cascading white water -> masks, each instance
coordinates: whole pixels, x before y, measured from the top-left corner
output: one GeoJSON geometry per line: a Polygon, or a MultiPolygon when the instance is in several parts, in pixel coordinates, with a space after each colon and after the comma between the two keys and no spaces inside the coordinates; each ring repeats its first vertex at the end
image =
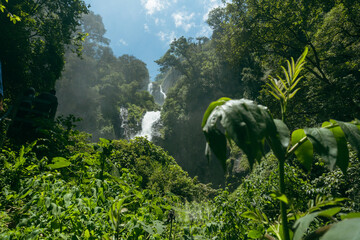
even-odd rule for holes
{"type": "Polygon", "coordinates": [[[128,119],[128,109],[124,108],[126,107],[121,107],[120,110],[120,117],[119,115],[121,122],[121,132],[122,136],[126,138],[127,136],[128,138],[128,134],[129,134],[127,126],[128,122],[127,117],[128,119]]]}
{"type": "Polygon", "coordinates": [[[142,123],[142,129],[140,133],[135,136],[138,136],[143,137],[147,136],[150,142],[155,133],[153,128],[156,122],[160,120],[160,111],[148,111],[150,112],[146,112],[143,118],[142,123]]]}
{"type": "MultiPolygon", "coordinates": [[[[147,137],[149,141],[151,141],[153,136],[159,135],[154,128],[156,124],[156,123],[160,121],[160,111],[148,111],[150,112],[146,112],[142,120],[141,131],[141,132],[136,134],[135,136],[142,137],[147,137]]],[[[151,95],[154,94],[154,86],[152,82],[151,81],[148,85],[148,91],[151,95]]],[[[166,98],[166,94],[163,91],[161,85],[160,86],[160,92],[164,100],[166,98]]]]}
{"type": "Polygon", "coordinates": [[[151,81],[148,85],[148,91],[152,96],[153,88],[153,84],[151,81]]]}
{"type": "MultiPolygon", "coordinates": [[[[163,90],[161,84],[160,87],[160,92],[163,96],[164,101],[166,99],[166,95],[163,90]]],[[[151,93],[151,92],[150,91],[150,93],[151,93]]]]}

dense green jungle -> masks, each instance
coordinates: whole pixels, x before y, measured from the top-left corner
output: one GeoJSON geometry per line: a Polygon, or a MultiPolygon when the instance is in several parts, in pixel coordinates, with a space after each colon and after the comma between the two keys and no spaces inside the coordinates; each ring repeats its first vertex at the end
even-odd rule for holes
{"type": "Polygon", "coordinates": [[[109,45],[102,17],[91,12],[82,0],[24,1],[0,0],[0,55],[3,93],[0,92],[0,239],[224,239],[228,240],[243,239],[293,240],[308,239],[360,239],[360,28],[360,2],[351,0],[278,0],[233,0],[210,12],[207,23],[213,31],[211,37],[179,38],[173,41],[164,55],[156,60],[161,72],[151,83],[146,63],[130,55],[115,56],[109,45]],[[56,89],[58,105],[56,117],[37,115],[36,106],[30,105],[41,93],[56,89]],[[154,135],[141,138],[142,122],[147,112],[159,112],[159,118],[152,128],[154,135]]]}

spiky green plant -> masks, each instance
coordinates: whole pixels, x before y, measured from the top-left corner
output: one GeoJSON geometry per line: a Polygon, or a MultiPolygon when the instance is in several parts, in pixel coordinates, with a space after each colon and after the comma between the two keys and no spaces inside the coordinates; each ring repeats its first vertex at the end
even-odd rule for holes
{"type": "Polygon", "coordinates": [[[276,78],[270,75],[268,77],[270,81],[266,83],[269,88],[268,92],[276,99],[280,102],[281,109],[282,119],[285,123],[286,115],[286,111],[290,98],[291,100],[300,89],[299,87],[297,88],[299,81],[304,77],[299,75],[306,63],[305,60],[308,52],[308,48],[305,49],[301,56],[295,62],[293,58],[289,61],[287,59],[287,69],[283,66],[281,66],[285,77],[284,79],[277,75],[276,74],[276,78]]]}

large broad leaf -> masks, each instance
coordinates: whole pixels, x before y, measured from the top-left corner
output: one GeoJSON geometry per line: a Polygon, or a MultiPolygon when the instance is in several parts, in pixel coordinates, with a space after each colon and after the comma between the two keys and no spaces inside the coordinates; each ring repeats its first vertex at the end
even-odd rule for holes
{"type": "Polygon", "coordinates": [[[311,222],[318,216],[319,212],[316,212],[308,214],[301,218],[296,221],[293,227],[297,229],[296,230],[294,234],[293,240],[301,240],[308,228],[311,222]]]}
{"type": "Polygon", "coordinates": [[[336,140],[333,134],[329,129],[321,128],[306,128],[304,130],[308,138],[311,142],[313,145],[316,152],[326,161],[329,166],[331,170],[333,170],[337,160],[338,151],[337,144],[336,140]]]}
{"type": "Polygon", "coordinates": [[[211,148],[213,152],[218,159],[221,163],[224,170],[226,169],[227,149],[227,143],[225,135],[217,128],[217,125],[221,116],[219,111],[215,110],[210,115],[207,119],[207,121],[203,129],[203,131],[207,141],[205,153],[208,159],[209,159],[211,154],[210,150],[211,148]]]}
{"type": "Polygon", "coordinates": [[[203,129],[209,117],[212,112],[217,106],[221,106],[222,105],[228,101],[232,99],[224,97],[219,99],[218,100],[211,103],[210,104],[206,111],[205,111],[202,122],[201,126],[203,129]]]}
{"type": "Polygon", "coordinates": [[[53,163],[54,164],[49,164],[45,166],[51,169],[57,169],[66,167],[72,164],[71,163],[71,162],[64,158],[60,157],[55,157],[55,159],[54,157],[52,161],[53,163]]]}
{"type": "Polygon", "coordinates": [[[265,138],[270,135],[276,135],[276,127],[270,114],[266,107],[256,104],[252,101],[244,99],[234,100],[229,101],[220,107],[222,116],[221,119],[221,124],[226,131],[228,137],[234,140],[234,141],[244,152],[247,155],[251,168],[256,160],[259,162],[263,154],[263,150],[265,138]]]}
{"type": "Polygon", "coordinates": [[[321,216],[325,217],[330,218],[341,211],[341,207],[334,207],[336,208],[332,208],[321,211],[315,212],[308,214],[303,217],[299,219],[294,223],[293,227],[296,228],[296,231],[295,231],[293,240],[301,240],[304,235],[307,231],[311,223],[317,216],[321,216]]]}
{"type": "Polygon", "coordinates": [[[343,173],[346,173],[349,163],[349,153],[347,145],[347,143],[344,132],[342,130],[339,126],[331,127],[337,122],[333,120],[330,120],[330,122],[324,122],[321,127],[329,127],[329,129],[333,134],[336,140],[337,144],[338,151],[336,165],[341,169],[343,173]]]}
{"type": "Polygon", "coordinates": [[[345,134],[345,136],[347,140],[357,152],[359,155],[360,153],[360,131],[356,125],[351,123],[347,123],[339,121],[337,121],[337,122],[345,134]]]}
{"type": "Polygon", "coordinates": [[[288,128],[285,123],[281,120],[277,119],[274,119],[274,123],[275,123],[278,134],[278,136],[280,140],[282,147],[286,149],[289,145],[290,141],[290,132],[288,128]]]}
{"type": "MultiPolygon", "coordinates": [[[[295,154],[297,158],[307,170],[310,170],[313,160],[313,147],[312,143],[308,140],[306,138],[306,141],[301,144],[295,151],[295,154]]],[[[296,129],[292,134],[291,140],[292,142],[292,146],[299,143],[306,135],[304,131],[304,129],[296,129]]]]}
{"type": "Polygon", "coordinates": [[[347,219],[339,222],[333,225],[320,239],[323,240],[337,240],[341,239],[352,240],[358,240],[360,237],[360,218],[354,218],[350,219],[347,219]]]}
{"type": "Polygon", "coordinates": [[[209,115],[203,128],[208,144],[218,158],[224,163],[226,156],[226,137],[233,140],[244,152],[247,156],[251,167],[257,159],[259,162],[263,154],[263,150],[265,138],[277,135],[275,123],[266,107],[256,104],[252,101],[244,99],[240,100],[227,100],[224,104],[216,106],[209,115]]]}
{"type": "Polygon", "coordinates": [[[276,127],[276,131],[275,135],[270,134],[270,135],[267,139],[268,142],[275,155],[279,160],[284,161],[285,161],[285,157],[287,150],[288,145],[289,147],[290,139],[290,132],[288,128],[284,122],[278,119],[273,119],[274,123],[276,127]]]}

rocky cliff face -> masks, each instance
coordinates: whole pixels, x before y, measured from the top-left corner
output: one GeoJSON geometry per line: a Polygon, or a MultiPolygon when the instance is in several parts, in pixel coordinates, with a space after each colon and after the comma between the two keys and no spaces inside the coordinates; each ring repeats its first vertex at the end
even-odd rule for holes
{"type": "Polygon", "coordinates": [[[182,75],[177,71],[173,69],[170,69],[169,71],[163,74],[160,74],[157,78],[155,82],[151,83],[150,82],[151,86],[147,89],[154,97],[155,102],[161,106],[164,104],[164,101],[169,90],[171,88],[175,85],[182,75]]]}
{"type": "Polygon", "coordinates": [[[170,69],[165,75],[162,82],[162,85],[161,85],[164,92],[166,93],[170,90],[169,89],[173,87],[180,78],[182,76],[181,73],[180,73],[174,69],[170,69]]]}
{"type": "Polygon", "coordinates": [[[152,84],[151,82],[148,90],[150,93],[154,98],[155,103],[159,104],[161,106],[163,105],[166,97],[166,94],[163,92],[162,91],[161,83],[159,82],[153,82],[152,84]]]}

